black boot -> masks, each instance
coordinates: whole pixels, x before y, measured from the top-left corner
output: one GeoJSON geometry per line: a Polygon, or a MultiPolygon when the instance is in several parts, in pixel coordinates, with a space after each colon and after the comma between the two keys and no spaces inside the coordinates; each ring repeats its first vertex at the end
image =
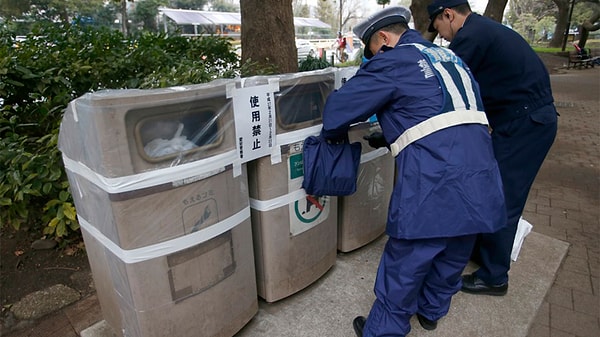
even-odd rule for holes
{"type": "Polygon", "coordinates": [[[366,318],[363,316],[357,316],[353,321],[353,327],[357,337],[362,337],[363,335],[363,329],[366,322],[366,318]]]}
{"type": "Polygon", "coordinates": [[[462,275],[462,286],[461,291],[468,293],[475,294],[480,294],[496,296],[502,296],[506,294],[508,287],[508,283],[493,285],[487,284],[473,273],[468,275],[462,275]]]}
{"type": "Polygon", "coordinates": [[[417,313],[417,317],[420,324],[425,330],[432,330],[436,329],[437,325],[437,320],[430,320],[421,315],[417,313]]]}

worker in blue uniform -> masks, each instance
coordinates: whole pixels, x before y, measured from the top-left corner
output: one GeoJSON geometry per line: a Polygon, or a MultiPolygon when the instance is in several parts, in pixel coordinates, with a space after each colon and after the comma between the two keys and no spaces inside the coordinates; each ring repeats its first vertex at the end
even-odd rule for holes
{"type": "Polygon", "coordinates": [[[499,171],[495,160],[478,86],[468,69],[452,51],[437,46],[423,39],[417,31],[409,29],[410,11],[403,7],[388,7],[376,13],[355,27],[354,32],[365,44],[365,56],[370,59],[338,90],[330,94],[324,107],[322,136],[331,141],[344,140],[351,124],[366,120],[375,113],[383,132],[367,137],[372,147],[388,146],[395,159],[397,170],[396,182],[389,206],[386,232],[389,237],[380,261],[374,288],[376,299],[368,316],[354,318],[353,325],[358,336],[405,336],[411,329],[409,321],[414,314],[425,329],[435,329],[439,319],[448,313],[452,296],[460,290],[462,272],[467,263],[477,234],[495,232],[505,225],[504,199],[499,171]]]}
{"type": "Polygon", "coordinates": [[[429,31],[437,31],[445,39],[451,42],[449,46],[470,68],[480,87],[483,103],[492,131],[492,139],[495,156],[501,172],[507,209],[507,226],[502,230],[492,234],[483,234],[478,238],[474,255],[481,267],[472,274],[463,276],[462,290],[469,293],[501,296],[507,293],[512,248],[519,221],[525,205],[530,188],[555,138],[557,131],[557,113],[554,105],[549,75],[544,64],[530,46],[519,34],[495,21],[471,12],[468,0],[436,0],[427,7],[431,21],[429,31]]]}

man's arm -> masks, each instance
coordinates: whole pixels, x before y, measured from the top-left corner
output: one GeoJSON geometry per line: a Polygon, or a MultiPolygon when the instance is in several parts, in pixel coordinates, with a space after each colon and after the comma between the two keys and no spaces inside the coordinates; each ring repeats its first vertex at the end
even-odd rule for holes
{"type": "Polygon", "coordinates": [[[360,69],[355,76],[348,80],[344,86],[329,96],[325,105],[323,116],[323,136],[328,139],[339,139],[345,137],[350,125],[367,120],[371,116],[382,109],[392,97],[392,95],[396,88],[391,77],[384,73],[379,71],[376,64],[368,64],[367,66],[360,69]]]}

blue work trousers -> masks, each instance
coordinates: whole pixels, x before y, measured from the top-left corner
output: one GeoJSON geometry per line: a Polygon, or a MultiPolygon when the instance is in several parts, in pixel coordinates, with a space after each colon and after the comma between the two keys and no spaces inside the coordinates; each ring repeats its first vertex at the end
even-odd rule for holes
{"type": "Polygon", "coordinates": [[[369,314],[363,332],[363,337],[404,336],[410,332],[410,318],[417,312],[427,318],[433,320],[437,320],[446,315],[449,309],[452,296],[461,289],[461,274],[469,259],[476,238],[476,234],[456,237],[412,240],[389,238],[382,255],[377,274],[374,290],[376,295],[376,299],[369,314]]]}
{"type": "Polygon", "coordinates": [[[495,127],[492,134],[492,140],[495,156],[498,163],[503,184],[507,211],[507,226],[497,232],[489,234],[482,234],[478,237],[474,255],[481,267],[476,271],[476,275],[486,283],[496,285],[508,282],[508,272],[510,268],[511,254],[518,223],[524,209],[530,189],[539,170],[555,138],[557,131],[557,120],[555,107],[551,103],[534,113],[495,127]]]}

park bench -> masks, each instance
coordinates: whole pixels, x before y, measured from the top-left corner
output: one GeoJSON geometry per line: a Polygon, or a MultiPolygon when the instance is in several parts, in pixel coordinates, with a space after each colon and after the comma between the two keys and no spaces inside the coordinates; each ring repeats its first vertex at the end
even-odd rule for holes
{"type": "Polygon", "coordinates": [[[570,51],[568,59],[567,69],[574,68],[580,69],[584,68],[593,67],[600,62],[600,56],[592,55],[588,48],[588,50],[584,50],[580,53],[578,50],[570,51]]]}

